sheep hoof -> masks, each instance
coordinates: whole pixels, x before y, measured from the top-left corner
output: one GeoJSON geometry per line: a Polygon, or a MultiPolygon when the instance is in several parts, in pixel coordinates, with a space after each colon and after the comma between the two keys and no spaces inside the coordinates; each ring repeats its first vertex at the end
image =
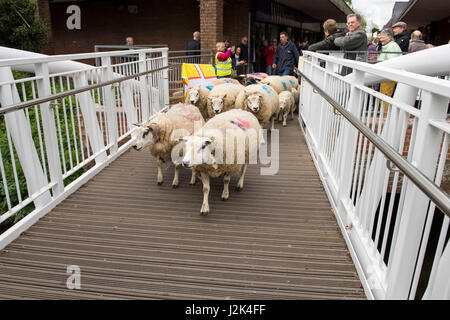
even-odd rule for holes
{"type": "Polygon", "coordinates": [[[285,127],[288,125],[285,123],[283,123],[282,126],[285,127]]]}
{"type": "Polygon", "coordinates": [[[203,204],[200,212],[201,214],[201,215],[205,216],[209,214],[210,210],[209,209],[209,205],[207,204],[203,204]]]}
{"type": "Polygon", "coordinates": [[[196,184],[196,181],[191,181],[189,184],[193,186],[194,185],[196,184]]]}
{"type": "Polygon", "coordinates": [[[172,188],[176,189],[177,187],[178,189],[179,184],[178,183],[176,184],[172,184],[172,188]]]}
{"type": "Polygon", "coordinates": [[[243,186],[237,185],[235,189],[236,191],[240,192],[243,188],[243,186]]]}
{"type": "Polygon", "coordinates": [[[157,181],[157,185],[159,185],[159,186],[163,184],[163,181],[157,181]]]}
{"type": "Polygon", "coordinates": [[[225,201],[229,199],[229,195],[224,196],[223,194],[221,197],[222,202],[223,201],[225,201]]]}

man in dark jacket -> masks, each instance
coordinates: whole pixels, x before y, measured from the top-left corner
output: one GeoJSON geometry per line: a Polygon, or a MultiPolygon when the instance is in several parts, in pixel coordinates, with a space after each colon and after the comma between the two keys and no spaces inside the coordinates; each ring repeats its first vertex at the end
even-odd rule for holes
{"type": "MultiPolygon", "coordinates": [[[[367,35],[361,26],[362,24],[362,17],[358,14],[352,14],[347,15],[347,24],[349,32],[343,37],[336,38],[333,43],[340,48],[345,51],[351,51],[344,54],[344,58],[347,59],[356,60],[357,53],[355,52],[359,51],[363,52],[367,51],[367,35]]],[[[347,67],[343,67],[341,74],[346,75],[352,72],[352,69],[347,67]]]]}
{"type": "Polygon", "coordinates": [[[396,22],[392,27],[394,35],[394,39],[395,41],[399,46],[403,52],[408,52],[409,46],[409,41],[410,37],[409,34],[406,29],[407,27],[406,23],[402,22],[396,22]]]}
{"type": "Polygon", "coordinates": [[[419,30],[415,30],[411,35],[411,38],[409,46],[409,50],[408,50],[410,53],[427,49],[425,42],[422,39],[422,34],[419,30]]]}
{"type": "Polygon", "coordinates": [[[334,40],[339,37],[343,36],[347,33],[337,29],[337,22],[333,19],[329,19],[324,22],[323,26],[325,35],[325,39],[319,42],[310,45],[308,50],[313,51],[333,51],[340,50],[340,48],[334,44],[334,40]]]}
{"type": "Polygon", "coordinates": [[[287,33],[283,31],[280,34],[280,43],[276,50],[274,57],[272,68],[276,71],[274,73],[282,76],[289,75],[293,73],[293,69],[298,65],[299,56],[300,56],[299,52],[295,44],[289,41],[287,33]]]}
{"type": "MultiPolygon", "coordinates": [[[[189,56],[199,56],[200,54],[200,32],[196,30],[193,34],[193,40],[190,41],[187,46],[186,51],[186,55],[189,56]]],[[[200,58],[198,57],[194,57],[187,60],[191,63],[198,63],[200,62],[200,58]]]]}

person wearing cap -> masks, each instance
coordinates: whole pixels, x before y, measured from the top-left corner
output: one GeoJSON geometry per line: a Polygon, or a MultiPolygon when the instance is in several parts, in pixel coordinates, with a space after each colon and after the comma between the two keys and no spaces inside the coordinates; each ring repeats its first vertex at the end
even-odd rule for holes
{"type": "Polygon", "coordinates": [[[406,30],[408,25],[404,22],[402,22],[401,21],[396,23],[392,26],[392,30],[394,35],[394,39],[397,44],[398,44],[402,51],[403,52],[408,52],[409,46],[409,41],[410,37],[408,31],[406,30]]]}

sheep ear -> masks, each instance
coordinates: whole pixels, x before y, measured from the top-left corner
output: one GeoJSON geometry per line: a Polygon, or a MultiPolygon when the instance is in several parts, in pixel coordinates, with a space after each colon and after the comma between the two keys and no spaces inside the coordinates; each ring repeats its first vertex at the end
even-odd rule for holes
{"type": "Polygon", "coordinates": [[[139,123],[134,123],[133,126],[142,127],[143,125],[139,123]]]}
{"type": "Polygon", "coordinates": [[[226,94],[225,94],[221,96],[221,99],[223,99],[228,95],[226,94]]]}
{"type": "Polygon", "coordinates": [[[249,98],[249,94],[245,89],[244,92],[247,98],[248,96],[249,98]]]}
{"type": "Polygon", "coordinates": [[[188,141],[190,138],[190,136],[183,136],[185,137],[181,137],[177,140],[180,142],[188,142],[188,141]]]}

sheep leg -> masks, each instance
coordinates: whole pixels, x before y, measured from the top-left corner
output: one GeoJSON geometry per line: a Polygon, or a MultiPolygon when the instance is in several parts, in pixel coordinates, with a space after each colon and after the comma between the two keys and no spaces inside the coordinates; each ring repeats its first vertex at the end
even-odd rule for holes
{"type": "Polygon", "coordinates": [[[177,188],[179,185],[179,172],[180,166],[179,164],[175,164],[175,169],[174,178],[172,183],[172,187],[175,188],[177,188]]]}
{"type": "Polygon", "coordinates": [[[192,174],[190,182],[190,185],[195,185],[196,181],[196,173],[194,169],[192,169],[192,174]]]}
{"type": "Polygon", "coordinates": [[[236,190],[239,191],[243,189],[244,183],[244,178],[247,168],[248,165],[246,163],[243,167],[242,172],[237,185],[236,190]]]}
{"type": "Polygon", "coordinates": [[[290,111],[287,111],[283,113],[283,122],[282,126],[285,127],[287,124],[286,123],[289,112],[290,111]]]}
{"type": "Polygon", "coordinates": [[[282,112],[279,112],[278,116],[277,117],[278,119],[277,120],[281,122],[282,120],[282,112]]]}
{"type": "Polygon", "coordinates": [[[163,163],[162,159],[159,156],[157,159],[157,171],[158,169],[157,178],[157,184],[160,185],[163,183],[162,165],[163,163]]]}
{"type": "Polygon", "coordinates": [[[275,116],[272,116],[271,123],[271,130],[274,130],[274,126],[275,116]]]}
{"type": "Polygon", "coordinates": [[[294,118],[294,112],[296,108],[295,109],[295,105],[293,105],[291,109],[291,120],[295,119],[294,118]]]}
{"type": "Polygon", "coordinates": [[[260,142],[261,140],[260,144],[264,144],[266,143],[264,137],[263,131],[264,129],[262,125],[261,128],[259,130],[260,142]]]}
{"type": "Polygon", "coordinates": [[[202,181],[203,185],[203,201],[200,213],[202,214],[200,215],[207,215],[210,211],[208,199],[209,195],[210,187],[210,179],[208,174],[202,172],[200,176],[200,180],[202,181]]]}
{"type": "Polygon", "coordinates": [[[225,173],[224,178],[224,187],[221,198],[223,201],[228,200],[229,196],[229,185],[231,178],[231,176],[227,173],[225,173]]]}

